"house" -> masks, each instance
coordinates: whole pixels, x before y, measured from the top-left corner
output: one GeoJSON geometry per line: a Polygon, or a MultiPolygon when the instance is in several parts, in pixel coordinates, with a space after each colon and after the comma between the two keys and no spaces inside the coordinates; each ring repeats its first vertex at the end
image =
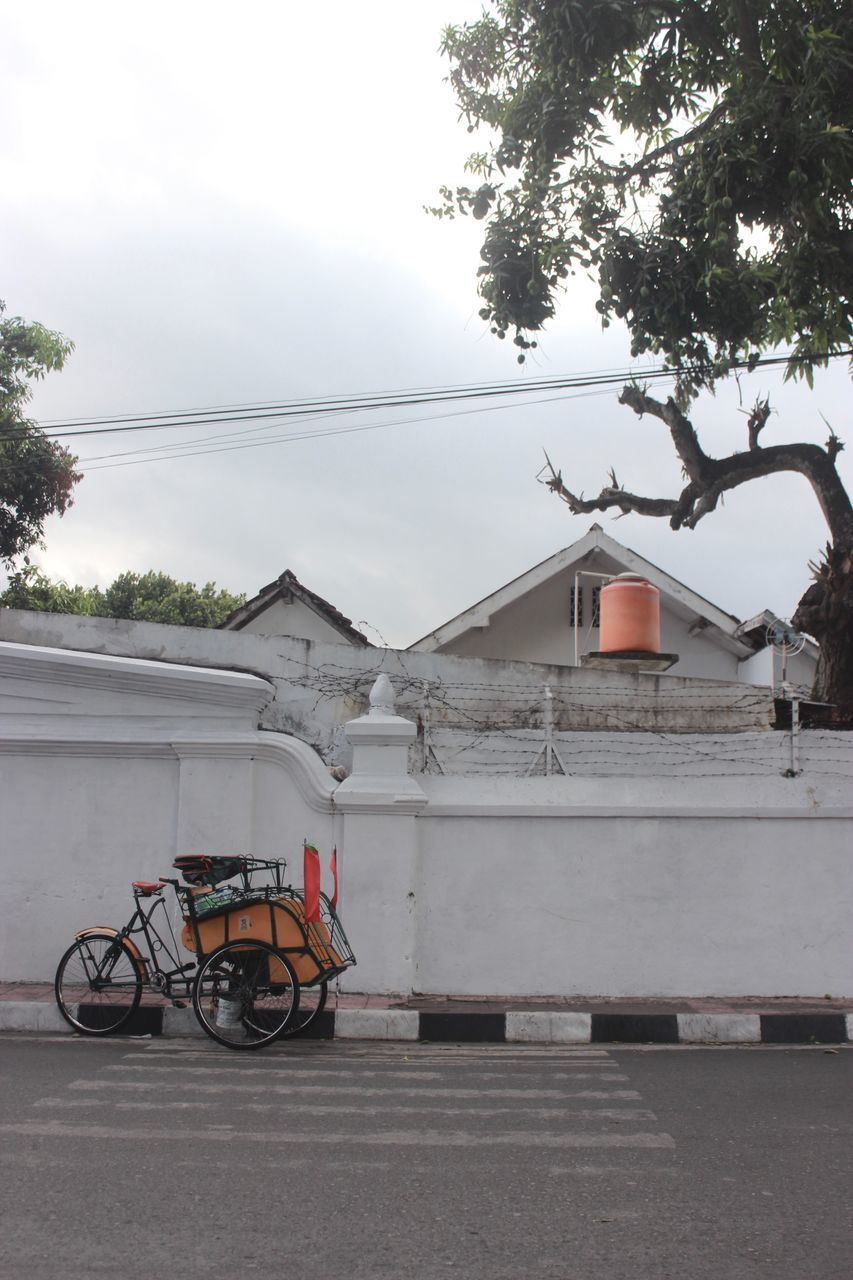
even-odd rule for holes
{"type": "Polygon", "coordinates": [[[314,641],[333,643],[346,643],[356,646],[368,646],[368,639],[352,625],[351,621],[327,601],[303,585],[289,569],[260,590],[257,595],[235,610],[219,627],[224,630],[244,631],[248,634],[269,635],[284,635],[314,641]]]}
{"type": "MultiPolygon", "coordinates": [[[[609,578],[627,572],[640,575],[660,590],[662,651],[679,657],[670,674],[777,686],[782,678],[782,658],[767,646],[767,627],[775,618],[767,610],[744,622],[714,605],[671,576],[607,534],[595,523],[581,539],[534,567],[409,646],[411,650],[460,656],[574,666],[583,665],[583,657],[599,649],[599,592],[609,578]]],[[[808,640],[800,654],[786,659],[785,677],[794,684],[810,688],[818,655],[817,646],[808,640]]]]}

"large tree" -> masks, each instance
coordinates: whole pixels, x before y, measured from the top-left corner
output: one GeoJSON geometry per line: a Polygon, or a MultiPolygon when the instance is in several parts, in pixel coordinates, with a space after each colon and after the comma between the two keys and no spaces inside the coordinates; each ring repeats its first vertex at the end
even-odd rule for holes
{"type": "Polygon", "coordinates": [[[96,586],[89,588],[52,580],[33,565],[28,565],[10,577],[9,585],[0,596],[0,607],[146,621],[198,627],[216,627],[245,602],[245,597],[234,595],[210,582],[200,588],[190,582],[179,582],[163,572],[149,571],[143,574],[128,572],[121,574],[103,591],[96,586]]]}
{"type": "Polygon", "coordinates": [[[575,512],[617,509],[668,518],[673,528],[694,527],[727,490],[774,471],[797,470],[811,483],[827,522],[831,539],[793,621],[821,643],[815,695],[853,716],[853,511],[835,464],[843,443],[832,431],[825,446],[809,442],[765,448],[759,438],[769,413],[767,402],[755,402],[743,451],[721,459],[706,454],[686,413],[693,398],[739,365],[754,366],[762,353],[784,344],[789,350],[787,374],[812,380],[814,368],[850,348],[853,321],[853,5],[842,0],[490,0],[480,21],[444,32],[453,88],[469,128],[487,127],[488,145],[467,162],[480,185],[443,189],[439,215],[470,214],[486,222],[480,274],[481,314],[499,338],[513,330],[521,359],[554,312],[558,296],[578,270],[596,278],[603,325],[615,316],[628,327],[632,356],[653,351],[677,376],[675,396],[663,402],[638,385],[626,387],[620,400],[639,415],[650,414],[666,423],[687,480],[680,494],[665,499],[633,494],[612,481],[595,499],[582,499],[553,468],[549,485],[575,512]]]}
{"type": "Polygon", "coordinates": [[[63,514],[72,502],[72,488],[81,477],[75,469],[77,458],[55,441],[51,441],[37,425],[26,417],[25,408],[31,394],[31,381],[41,379],[48,371],[61,369],[73,346],[68,340],[36,323],[27,323],[19,317],[4,317],[5,304],[0,300],[0,562],[10,566],[42,540],[45,519],[52,513],[63,514]]]}

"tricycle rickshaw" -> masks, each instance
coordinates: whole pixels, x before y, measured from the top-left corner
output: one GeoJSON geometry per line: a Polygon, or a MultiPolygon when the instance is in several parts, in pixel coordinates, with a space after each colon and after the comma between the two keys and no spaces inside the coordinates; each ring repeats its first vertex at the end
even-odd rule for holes
{"type": "Polygon", "coordinates": [[[306,846],[306,892],[284,884],[285,859],[192,855],[174,859],[185,883],[170,877],[132,883],[135,911],[123,929],[97,925],[80,931],[60,961],[54,984],[59,1010],[74,1029],[90,1036],[117,1032],[134,1014],[147,990],[181,1007],[190,1002],[204,1031],[221,1044],[234,1049],[256,1049],[282,1037],[306,1032],[325,1008],[329,982],[356,962],[332,900],[319,891],[319,871],[309,886],[308,856],[317,857],[313,846],[306,846]],[[165,903],[170,890],[175,894],[182,916],[178,936],[165,903]],[[182,964],[181,947],[196,954],[193,961],[182,964]]]}

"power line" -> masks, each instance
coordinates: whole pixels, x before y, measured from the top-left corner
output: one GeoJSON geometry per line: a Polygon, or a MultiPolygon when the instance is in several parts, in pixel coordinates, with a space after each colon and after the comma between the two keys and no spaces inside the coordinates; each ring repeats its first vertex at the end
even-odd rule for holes
{"type": "MultiPolygon", "coordinates": [[[[81,424],[79,429],[51,432],[55,438],[170,429],[178,427],[223,426],[236,423],[258,423],[255,427],[175,443],[149,446],[80,459],[80,465],[95,470],[254,448],[403,426],[514,407],[514,397],[550,389],[563,394],[526,401],[531,406],[606,394],[613,386],[631,380],[673,380],[678,372],[670,368],[654,367],[645,370],[641,378],[622,369],[518,382],[475,384],[457,384],[349,397],[283,402],[277,407],[272,402],[151,415],[148,420],[139,415],[125,418],[68,420],[58,425],[81,424]],[[363,411],[501,398],[505,403],[481,405],[470,409],[364,424],[295,431],[274,437],[258,438],[259,433],[275,430],[286,423],[317,422],[363,411]],[[207,448],[188,448],[192,445],[211,445],[207,448]],[[82,425],[91,422],[111,425],[82,425]]],[[[782,355],[763,358],[750,368],[786,365],[791,357],[782,355]]],[[[19,469],[19,464],[10,462],[0,466],[0,472],[19,469]]],[[[828,353],[827,358],[851,354],[851,351],[828,353]]],[[[0,443],[15,436],[0,436],[0,443]]]]}
{"type": "MultiPolygon", "coordinates": [[[[161,430],[182,427],[221,425],[299,417],[325,416],[339,412],[360,412],[385,408],[403,408],[429,404],[533,394],[542,391],[614,385],[624,382],[630,375],[618,373],[536,380],[522,384],[474,384],[408,393],[380,393],[375,395],[272,403],[259,408],[245,406],[207,411],[132,416],[107,420],[91,419],[76,427],[64,422],[47,433],[54,439],[132,431],[161,430]]],[[[653,369],[643,377],[657,378],[674,376],[671,370],[653,369]]]]}
{"type": "MultiPolygon", "coordinates": [[[[155,446],[149,449],[133,450],[128,454],[147,453],[146,457],[131,457],[124,461],[108,461],[113,458],[128,457],[121,454],[108,454],[80,460],[80,465],[86,467],[87,472],[96,470],[219,453],[323,438],[445,420],[451,418],[512,408],[513,404],[501,404],[464,409],[451,412],[399,419],[388,422],[370,423],[317,430],[290,433],[284,436],[227,443],[209,448],[191,449],[178,453],[165,451],[180,449],[185,446],[179,444],[155,446]]],[[[606,394],[606,389],[594,389],[573,395],[565,395],[542,398],[527,403],[537,405],[590,397],[606,394]]]]}
{"type": "MultiPolygon", "coordinates": [[[[630,380],[651,381],[676,377],[678,371],[661,366],[653,366],[642,371],[621,369],[549,378],[476,384],[450,384],[437,387],[323,398],[319,397],[231,406],[208,407],[177,411],[45,421],[41,426],[52,439],[61,439],[90,435],[216,425],[308,416],[324,416],[336,412],[359,412],[373,409],[412,407],[428,403],[527,395],[547,390],[566,390],[618,385],[630,380]]],[[[766,356],[753,363],[735,362],[732,371],[789,364],[791,355],[766,356]]],[[[852,350],[818,354],[814,359],[835,358],[853,354],[852,350]]],[[[0,441],[11,437],[0,435],[0,441]]]]}

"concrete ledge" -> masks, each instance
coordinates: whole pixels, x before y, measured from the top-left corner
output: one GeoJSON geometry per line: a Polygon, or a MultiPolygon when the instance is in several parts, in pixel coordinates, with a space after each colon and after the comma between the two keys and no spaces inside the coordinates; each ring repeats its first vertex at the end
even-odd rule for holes
{"type": "Polygon", "coordinates": [[[537,1011],[525,1012],[511,1011],[506,1013],[505,1038],[507,1042],[520,1043],[589,1043],[591,1035],[591,1015],[587,1013],[537,1011]]]}
{"type": "Polygon", "coordinates": [[[419,1016],[417,1011],[372,1009],[354,1010],[336,1010],[334,1017],[334,1038],[351,1039],[414,1041],[419,1039],[419,1016]]]}
{"type": "Polygon", "coordinates": [[[206,1035],[191,1007],[183,1008],[170,1007],[163,1009],[162,1035],[183,1037],[192,1036],[202,1036],[206,1035]]]}
{"type": "Polygon", "coordinates": [[[0,1031],[27,1031],[66,1032],[70,1034],[73,1030],[63,1017],[55,1004],[36,1001],[23,1001],[19,1002],[0,1002],[0,1031]]]}
{"type": "MultiPolygon", "coordinates": [[[[328,1009],[306,1038],[445,1043],[576,1044],[798,1044],[809,1045],[853,1043],[853,1014],[835,1012],[765,1013],[602,1013],[574,1011],[509,1010],[499,1011],[436,1011],[382,1008],[328,1009]]],[[[195,1037],[204,1035],[191,1008],[141,1007],[123,1030],[123,1036],[195,1037]]],[[[56,1007],[48,1001],[2,1000],[0,1004],[0,1032],[72,1032],[56,1007]]]]}
{"type": "Polygon", "coordinates": [[[741,1014],[677,1014],[679,1043],[711,1044],[718,1043],[761,1043],[761,1023],[759,1015],[741,1014]]]}

